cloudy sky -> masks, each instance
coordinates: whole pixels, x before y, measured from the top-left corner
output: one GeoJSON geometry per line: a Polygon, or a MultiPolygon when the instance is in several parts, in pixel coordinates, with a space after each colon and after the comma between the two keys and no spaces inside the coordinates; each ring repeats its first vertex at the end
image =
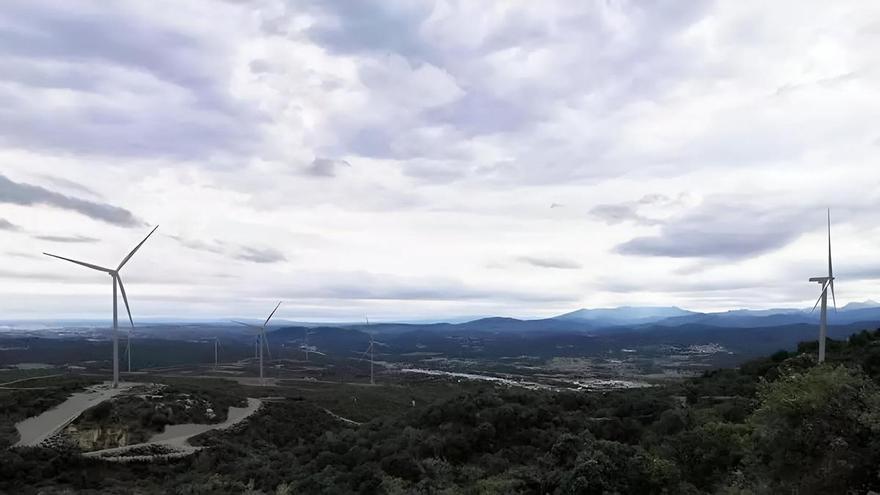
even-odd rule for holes
{"type": "Polygon", "coordinates": [[[838,304],[880,296],[880,2],[472,1],[95,1],[5,0],[0,7],[0,318],[106,317],[110,306],[110,279],[102,274],[41,255],[45,251],[114,267],[155,224],[161,227],[123,271],[135,319],[162,316],[197,318],[261,315],[283,298],[281,317],[297,320],[428,319],[474,315],[546,316],[585,306],[674,305],[697,310],[811,305],[819,290],[806,279],[823,273],[825,207],[832,208],[838,304]]]}

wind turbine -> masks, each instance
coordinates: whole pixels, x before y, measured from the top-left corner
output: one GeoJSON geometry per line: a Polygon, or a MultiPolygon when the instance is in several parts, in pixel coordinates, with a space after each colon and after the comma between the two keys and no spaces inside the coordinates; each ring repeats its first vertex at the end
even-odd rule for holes
{"type": "Polygon", "coordinates": [[[270,320],[280,306],[281,302],[279,302],[262,325],[259,326],[238,321],[234,321],[235,323],[249,327],[258,331],[259,362],[260,366],[260,384],[265,386],[263,364],[263,347],[265,346],[271,360],[271,353],[269,350],[265,329],[270,320]]]}
{"type": "MultiPolygon", "coordinates": [[[[362,355],[360,359],[363,360],[367,353],[371,354],[370,355],[370,384],[375,386],[374,375],[374,349],[375,345],[385,345],[380,342],[374,340],[372,334],[368,329],[368,333],[370,337],[370,342],[368,347],[362,355]]],[[[368,317],[365,316],[367,328],[370,324],[368,317]]]]}
{"type": "Polygon", "coordinates": [[[300,348],[305,354],[305,361],[308,362],[309,360],[309,354],[327,355],[321,352],[311,350],[308,343],[308,336],[316,333],[311,331],[306,326],[304,336],[304,341],[300,348]]]}
{"type": "MultiPolygon", "coordinates": [[[[119,264],[116,269],[112,269],[44,252],[45,255],[67,261],[95,270],[109,274],[112,280],[113,288],[113,380],[112,384],[113,388],[117,388],[119,379],[118,344],[118,322],[117,299],[117,284],[122,295],[131,325],[133,328],[133,322],[125,290],[119,272],[135,253],[157,229],[158,225],[150,231],[150,233],[128,253],[119,264]]],[[[130,369],[130,338],[129,340],[129,371],[130,369]]]]}
{"type": "Polygon", "coordinates": [[[820,296],[811,311],[815,311],[816,307],[821,303],[820,316],[819,339],[818,362],[821,363],[825,362],[827,327],[827,301],[828,289],[830,288],[835,311],[837,311],[836,302],[836,298],[834,292],[834,279],[832,266],[831,245],[830,216],[830,208],[827,215],[828,234],[828,275],[821,277],[813,277],[808,280],[811,282],[816,282],[820,284],[822,288],[820,296]]]}
{"type": "Polygon", "coordinates": [[[214,370],[216,371],[218,367],[218,360],[219,338],[215,336],[214,343],[214,370]]]}

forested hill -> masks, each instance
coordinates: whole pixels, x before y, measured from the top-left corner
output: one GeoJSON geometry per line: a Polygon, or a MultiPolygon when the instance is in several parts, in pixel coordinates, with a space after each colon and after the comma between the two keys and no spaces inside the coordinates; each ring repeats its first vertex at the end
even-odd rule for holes
{"type": "MultiPolygon", "coordinates": [[[[432,402],[422,402],[400,414],[369,413],[374,419],[359,426],[336,421],[308,397],[270,403],[243,428],[206,434],[200,441],[208,448],[189,458],[149,465],[116,464],[38,449],[7,451],[0,454],[0,492],[23,493],[69,488],[74,493],[132,493],[132,483],[139,493],[289,493],[642,494],[861,493],[880,489],[877,467],[880,461],[880,331],[853,334],[847,341],[829,341],[829,362],[820,366],[815,363],[816,342],[802,344],[795,353],[779,352],[736,369],[720,370],[677,384],[646,389],[602,393],[557,393],[471,384],[432,402]]],[[[368,388],[374,394],[405,393],[400,386],[368,388]]]]}
{"type": "Polygon", "coordinates": [[[772,493],[831,494],[880,488],[877,469],[880,461],[880,335],[879,331],[857,333],[846,341],[829,341],[829,362],[819,367],[815,362],[816,342],[801,345],[796,353],[779,352],[770,357],[749,362],[737,370],[718,370],[678,385],[601,394],[548,393],[509,389],[487,389],[459,395],[393,420],[377,420],[364,427],[332,435],[320,434],[303,445],[291,461],[294,492],[465,493],[588,493],[605,494],[772,493]]]}

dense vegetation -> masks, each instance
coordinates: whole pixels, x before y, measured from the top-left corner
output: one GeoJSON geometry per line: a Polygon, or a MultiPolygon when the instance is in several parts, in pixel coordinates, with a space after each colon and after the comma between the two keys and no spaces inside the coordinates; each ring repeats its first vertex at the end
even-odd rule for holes
{"type": "MultiPolygon", "coordinates": [[[[556,393],[471,385],[456,393],[396,414],[382,415],[360,426],[351,426],[328,415],[310,395],[269,403],[242,428],[205,434],[199,441],[210,447],[189,458],[153,464],[117,464],[39,449],[3,451],[0,461],[0,489],[16,493],[36,493],[41,487],[72,488],[81,493],[524,493],[640,494],[857,493],[880,489],[880,335],[880,331],[858,333],[846,341],[830,342],[828,363],[815,365],[815,343],[801,345],[796,353],[779,352],[770,357],[749,362],[738,369],[717,370],[679,384],[648,389],[601,393],[556,393]]],[[[400,387],[362,387],[371,393],[402,394],[400,387]]]]}

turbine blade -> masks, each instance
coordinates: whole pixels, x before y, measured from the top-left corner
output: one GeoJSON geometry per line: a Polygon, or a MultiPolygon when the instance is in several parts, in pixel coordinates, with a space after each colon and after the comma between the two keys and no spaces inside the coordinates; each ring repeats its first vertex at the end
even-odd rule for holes
{"type": "Polygon", "coordinates": [[[832,279],[829,284],[831,291],[832,299],[835,312],[836,314],[837,312],[836,299],[834,291],[834,284],[832,279]]]}
{"type": "Polygon", "coordinates": [[[281,302],[280,300],[279,302],[270,314],[263,325],[264,328],[269,322],[272,317],[280,306],[281,302]]]}
{"type": "Polygon", "coordinates": [[[134,248],[120,263],[116,271],[123,269],[122,268],[131,258],[135,253],[146,241],[155,231],[158,227],[158,225],[153,228],[147,236],[138,244],[134,248]]]}
{"type": "Polygon", "coordinates": [[[266,349],[268,355],[268,359],[271,360],[271,352],[269,346],[268,340],[264,329],[262,329],[262,334],[263,338],[262,339],[266,349]]]}
{"type": "Polygon", "coordinates": [[[837,310],[836,301],[836,297],[834,289],[833,276],[832,256],[831,239],[830,209],[830,207],[827,212],[827,219],[828,241],[828,274],[833,304],[836,314],[837,310]]]}
{"type": "Polygon", "coordinates": [[[372,346],[372,342],[371,342],[367,349],[366,349],[362,355],[359,359],[359,360],[363,360],[364,358],[370,350],[372,346]]]}
{"type": "Polygon", "coordinates": [[[828,275],[829,279],[833,278],[832,259],[831,241],[830,218],[830,209],[828,209],[828,222],[827,226],[828,230],[828,275]]]}
{"type": "Polygon", "coordinates": [[[99,271],[108,273],[112,273],[111,269],[88,263],[48,253],[44,252],[45,255],[67,261],[83,266],[99,271]]]}
{"type": "Polygon", "coordinates": [[[815,310],[822,298],[822,297],[825,293],[828,287],[828,283],[827,281],[824,285],[819,297],[811,310],[811,314],[815,310]]]}
{"type": "Polygon", "coordinates": [[[122,295],[126,309],[132,328],[134,327],[132,316],[130,312],[130,309],[123,283],[122,282],[121,277],[117,274],[114,278],[119,285],[120,291],[122,295]]]}
{"type": "Polygon", "coordinates": [[[259,330],[261,329],[261,327],[257,325],[243,322],[235,320],[230,320],[231,322],[244,326],[248,327],[252,329],[259,330]]]}

